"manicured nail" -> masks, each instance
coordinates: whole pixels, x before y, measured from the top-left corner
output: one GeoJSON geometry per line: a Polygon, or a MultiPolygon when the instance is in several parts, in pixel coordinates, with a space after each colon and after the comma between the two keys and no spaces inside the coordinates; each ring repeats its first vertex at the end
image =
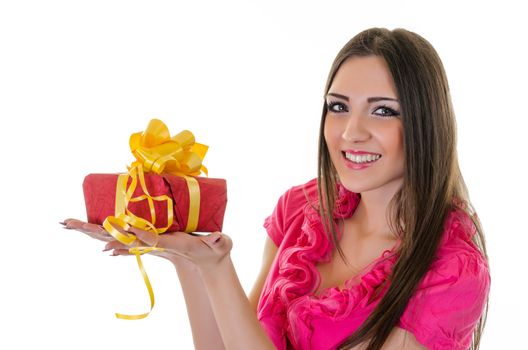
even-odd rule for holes
{"type": "Polygon", "coordinates": [[[221,236],[222,235],[218,235],[218,236],[215,240],[214,237],[216,234],[211,234],[208,238],[210,242],[212,242],[214,244],[218,243],[219,240],[220,242],[221,236]],[[213,240],[214,238],[214,242],[213,240]]]}
{"type": "Polygon", "coordinates": [[[59,224],[63,225],[67,225],[66,224],[65,222],[59,222],[59,224]]]}

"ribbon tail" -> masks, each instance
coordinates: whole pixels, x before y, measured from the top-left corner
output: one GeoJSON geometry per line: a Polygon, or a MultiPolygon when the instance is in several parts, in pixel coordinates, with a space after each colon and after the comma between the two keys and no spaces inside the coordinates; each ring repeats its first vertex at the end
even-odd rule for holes
{"type": "Polygon", "coordinates": [[[120,319],[130,320],[134,320],[146,318],[152,310],[155,304],[155,299],[152,287],[149,279],[147,274],[145,270],[140,256],[142,254],[137,251],[135,253],[136,259],[144,281],[150,298],[150,311],[142,314],[132,315],[128,315],[117,313],[115,313],[115,316],[120,319]]]}

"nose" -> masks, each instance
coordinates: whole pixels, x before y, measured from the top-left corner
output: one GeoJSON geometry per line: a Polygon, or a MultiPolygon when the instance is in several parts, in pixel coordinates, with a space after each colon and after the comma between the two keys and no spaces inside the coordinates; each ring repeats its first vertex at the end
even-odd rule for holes
{"type": "Polygon", "coordinates": [[[364,116],[358,113],[354,113],[349,116],[344,129],[342,136],[344,140],[352,142],[357,142],[367,140],[370,136],[366,122],[364,116]]]}

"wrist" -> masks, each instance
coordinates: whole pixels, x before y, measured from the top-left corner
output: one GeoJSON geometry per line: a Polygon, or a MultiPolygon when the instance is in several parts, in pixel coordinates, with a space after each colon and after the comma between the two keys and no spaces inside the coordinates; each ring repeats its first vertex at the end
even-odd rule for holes
{"type": "Polygon", "coordinates": [[[170,260],[177,271],[179,274],[179,272],[183,272],[190,271],[196,273],[198,269],[197,268],[196,264],[189,260],[184,258],[179,257],[177,258],[170,259],[170,260]]]}
{"type": "Polygon", "coordinates": [[[196,266],[198,272],[202,277],[204,279],[209,279],[222,278],[221,276],[225,275],[225,273],[233,269],[233,265],[229,252],[219,260],[213,263],[201,264],[196,266]]]}

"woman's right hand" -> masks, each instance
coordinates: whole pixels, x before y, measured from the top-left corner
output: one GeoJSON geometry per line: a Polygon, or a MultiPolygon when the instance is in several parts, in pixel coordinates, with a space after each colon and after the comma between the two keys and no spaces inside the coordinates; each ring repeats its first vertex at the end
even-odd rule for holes
{"type": "MultiPolygon", "coordinates": [[[[103,226],[82,221],[77,219],[69,218],[60,223],[67,229],[75,230],[83,233],[93,238],[107,243],[103,251],[113,250],[112,254],[113,256],[122,255],[134,255],[128,251],[131,247],[124,244],[118,241],[105,230],[103,226]]],[[[191,268],[195,268],[194,264],[189,260],[177,255],[159,251],[154,251],[149,253],[150,254],[158,256],[168,260],[174,264],[178,268],[184,267],[191,268]]],[[[151,246],[146,242],[142,242],[136,235],[139,245],[146,246],[151,246]]],[[[133,232],[134,228],[130,231],[133,232]]]]}

